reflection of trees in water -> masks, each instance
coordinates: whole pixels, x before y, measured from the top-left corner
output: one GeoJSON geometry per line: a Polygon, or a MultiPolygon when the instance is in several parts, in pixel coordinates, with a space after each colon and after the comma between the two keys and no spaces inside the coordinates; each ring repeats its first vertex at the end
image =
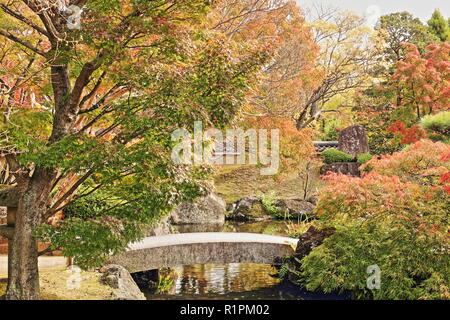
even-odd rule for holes
{"type": "Polygon", "coordinates": [[[235,292],[249,291],[278,284],[279,280],[272,277],[269,275],[276,273],[276,270],[272,267],[268,265],[254,264],[235,264],[237,270],[234,274],[236,275],[232,279],[232,291],[235,292]]]}
{"type": "Polygon", "coordinates": [[[279,280],[269,275],[276,273],[275,269],[269,265],[253,264],[236,264],[217,264],[195,265],[182,266],[177,268],[180,275],[176,282],[176,294],[198,294],[202,295],[210,293],[217,293],[221,294],[225,293],[250,291],[278,284],[279,280]]]}

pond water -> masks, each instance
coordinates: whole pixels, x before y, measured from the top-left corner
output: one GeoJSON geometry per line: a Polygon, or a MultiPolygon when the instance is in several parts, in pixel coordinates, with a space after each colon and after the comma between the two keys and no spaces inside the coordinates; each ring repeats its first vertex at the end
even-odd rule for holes
{"type": "MultiPolygon", "coordinates": [[[[168,270],[160,270],[160,275],[164,275],[160,281],[159,290],[140,287],[149,300],[181,299],[186,300],[223,300],[292,300],[315,299],[343,299],[347,297],[336,295],[327,295],[307,292],[303,291],[288,281],[282,281],[276,277],[277,271],[272,265],[240,263],[230,264],[212,264],[179,266],[168,270]]],[[[242,232],[259,233],[286,236],[287,222],[283,221],[264,221],[260,222],[245,223],[227,222],[222,225],[193,225],[177,226],[176,230],[181,233],[204,232],[242,232]]]]}

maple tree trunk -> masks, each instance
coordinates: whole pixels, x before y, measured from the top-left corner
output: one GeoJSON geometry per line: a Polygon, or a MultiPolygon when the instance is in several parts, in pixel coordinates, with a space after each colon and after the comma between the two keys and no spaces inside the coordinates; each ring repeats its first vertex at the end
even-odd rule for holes
{"type": "Polygon", "coordinates": [[[35,229],[43,219],[47,209],[47,205],[54,175],[53,172],[37,169],[28,183],[28,187],[19,200],[19,204],[16,216],[14,237],[10,242],[8,261],[8,285],[6,295],[6,300],[35,300],[39,299],[38,249],[36,238],[32,235],[35,229]]]}
{"type": "MultiPolygon", "coordinates": [[[[34,228],[37,224],[36,213],[31,211],[19,210],[17,216],[14,236],[10,243],[10,247],[8,259],[8,287],[6,295],[6,300],[34,300],[39,299],[39,284],[38,265],[37,242],[32,233],[34,228]]],[[[22,205],[22,209],[29,208],[31,203],[22,205]]]]}

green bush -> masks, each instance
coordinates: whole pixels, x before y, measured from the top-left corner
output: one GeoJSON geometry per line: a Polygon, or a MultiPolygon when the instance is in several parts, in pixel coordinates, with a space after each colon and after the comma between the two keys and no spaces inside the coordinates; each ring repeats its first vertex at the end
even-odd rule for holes
{"type": "Polygon", "coordinates": [[[434,115],[430,115],[426,116],[421,120],[420,125],[422,127],[430,133],[432,134],[440,140],[444,140],[448,139],[450,132],[450,112],[444,112],[434,115]]]}
{"type": "Polygon", "coordinates": [[[357,157],[357,163],[360,165],[362,165],[366,163],[371,160],[372,160],[373,156],[370,154],[359,154],[357,157]]]}
{"type": "Polygon", "coordinates": [[[353,157],[350,155],[334,148],[323,151],[322,153],[321,153],[324,159],[325,163],[329,164],[339,162],[349,162],[353,161],[353,157]]]}
{"type": "Polygon", "coordinates": [[[339,136],[337,129],[338,128],[342,126],[341,121],[338,119],[335,119],[331,120],[327,120],[323,128],[323,134],[320,138],[324,141],[337,141],[339,136]]]}
{"type": "Polygon", "coordinates": [[[321,196],[315,211],[320,217],[314,222],[318,228],[331,227],[336,228],[336,233],[329,237],[320,245],[314,248],[309,255],[297,261],[294,274],[299,277],[299,283],[308,290],[313,291],[319,290],[324,292],[351,291],[354,298],[391,300],[400,299],[450,299],[450,261],[448,257],[450,242],[448,235],[450,196],[442,186],[440,180],[419,180],[414,177],[423,176],[423,172],[433,172],[449,166],[440,155],[446,153],[446,146],[441,143],[433,143],[427,139],[410,146],[409,150],[371,162],[372,172],[360,178],[335,175],[327,177],[327,185],[321,191],[321,196]],[[381,288],[374,289],[367,285],[373,267],[378,267],[381,272],[381,288]]]}
{"type": "Polygon", "coordinates": [[[258,197],[259,197],[264,208],[267,212],[268,212],[275,218],[279,217],[280,213],[278,208],[277,206],[278,202],[276,193],[272,191],[266,194],[262,193],[260,193],[258,197]]]}

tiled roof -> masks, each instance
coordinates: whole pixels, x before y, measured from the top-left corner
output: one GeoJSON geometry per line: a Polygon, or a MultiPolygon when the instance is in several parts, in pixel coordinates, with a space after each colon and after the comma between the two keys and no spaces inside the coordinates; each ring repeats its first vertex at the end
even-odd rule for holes
{"type": "Polygon", "coordinates": [[[339,144],[338,141],[316,141],[315,140],[314,145],[316,149],[319,153],[324,151],[328,149],[337,148],[339,144]]]}

